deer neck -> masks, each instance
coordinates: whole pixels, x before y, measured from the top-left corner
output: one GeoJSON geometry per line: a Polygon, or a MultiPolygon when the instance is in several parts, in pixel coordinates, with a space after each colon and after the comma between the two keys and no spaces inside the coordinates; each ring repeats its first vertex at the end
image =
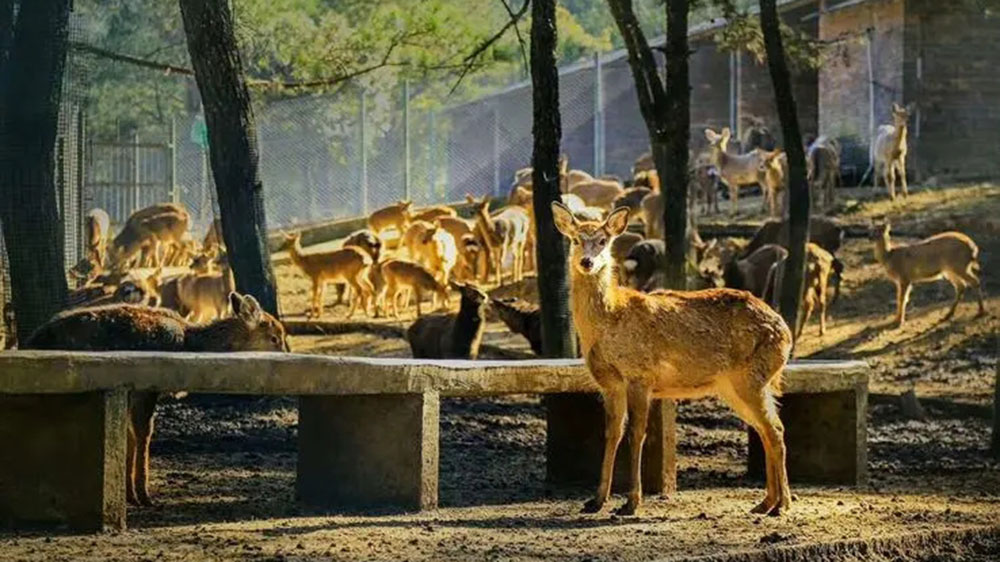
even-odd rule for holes
{"type": "Polygon", "coordinates": [[[874,245],[874,255],[877,262],[881,264],[885,264],[888,256],[892,249],[891,241],[886,236],[876,241],[874,245]]]}
{"type": "Polygon", "coordinates": [[[298,267],[304,271],[307,271],[307,266],[300,240],[295,240],[290,246],[288,250],[289,256],[292,262],[298,267]]]}
{"type": "Polygon", "coordinates": [[[189,325],[185,327],[184,347],[185,351],[196,352],[224,352],[236,350],[235,344],[239,342],[243,330],[240,321],[234,318],[228,318],[202,325],[189,325]]]}
{"type": "Polygon", "coordinates": [[[893,149],[894,154],[900,154],[907,141],[908,127],[907,123],[904,123],[896,127],[895,136],[893,140],[893,149]]]}
{"type": "Polygon", "coordinates": [[[618,306],[618,296],[619,288],[611,265],[607,265],[599,272],[590,275],[582,274],[572,267],[571,288],[571,300],[574,322],[584,341],[592,341],[598,332],[602,329],[602,325],[607,318],[618,306]]]}

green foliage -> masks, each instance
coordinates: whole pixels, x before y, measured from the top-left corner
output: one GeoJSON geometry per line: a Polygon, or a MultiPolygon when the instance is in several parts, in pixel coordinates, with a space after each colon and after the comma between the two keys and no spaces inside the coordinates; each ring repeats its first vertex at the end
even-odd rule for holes
{"type": "MultiPolygon", "coordinates": [[[[362,87],[370,94],[369,115],[376,129],[387,126],[389,115],[398,105],[402,80],[411,80],[413,104],[418,109],[458,102],[526,76],[520,45],[512,29],[472,61],[472,69],[456,93],[450,93],[471,52],[487,40],[510,19],[500,0],[477,2],[474,14],[466,0],[233,0],[238,38],[257,104],[293,97],[311,96],[362,87]],[[325,82],[308,88],[286,88],[281,83],[325,82]],[[346,76],[354,77],[337,83],[334,79],[346,76]]],[[[69,85],[87,99],[91,132],[110,138],[138,129],[141,133],[159,136],[165,132],[173,115],[196,109],[197,94],[193,79],[108,59],[76,53],[73,63],[81,65],[84,82],[69,85]]],[[[184,33],[176,0],[76,0],[79,30],[74,39],[114,52],[190,69],[184,33]]],[[[569,2],[559,10],[559,62],[568,62],[613,48],[609,24],[599,22],[607,10],[603,0],[569,2]],[[573,4],[586,4],[587,25],[577,19],[573,4]]],[[[317,116],[317,125],[336,130],[337,122],[356,114],[357,94],[339,96],[317,116]]],[[[525,17],[519,25],[526,41],[529,22],[525,17]]],[[[523,0],[508,0],[515,11],[523,0]]],[[[641,0],[652,5],[659,0],[641,0]]]]}

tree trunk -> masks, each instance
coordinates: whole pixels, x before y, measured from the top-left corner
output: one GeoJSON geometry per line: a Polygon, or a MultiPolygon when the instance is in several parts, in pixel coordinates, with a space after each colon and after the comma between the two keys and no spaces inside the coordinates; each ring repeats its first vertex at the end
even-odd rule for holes
{"type": "Polygon", "coordinates": [[[68,291],[64,266],[63,224],[59,213],[54,174],[54,152],[67,46],[69,0],[33,0],[21,3],[9,55],[0,84],[0,167],[0,219],[9,260],[12,296],[19,341],[24,342],[35,329],[63,307],[68,291]]]}
{"type": "Polygon", "coordinates": [[[664,211],[664,231],[666,250],[665,276],[666,288],[682,290],[686,288],[687,225],[687,203],[689,176],[688,151],[690,136],[690,104],[688,26],[689,0],[667,0],[666,83],[666,110],[662,129],[666,134],[666,162],[656,162],[658,173],[663,180],[661,186],[665,200],[664,211]]]}
{"type": "Polygon", "coordinates": [[[556,18],[556,0],[533,0],[532,5],[530,60],[533,94],[533,205],[536,228],[537,283],[541,308],[543,354],[547,357],[576,357],[576,340],[570,311],[567,252],[565,240],[555,227],[551,207],[552,202],[561,200],[558,163],[561,137],[561,120],[559,110],[559,87],[555,53],[557,41],[556,18]]]}
{"type": "Polygon", "coordinates": [[[609,7],[629,53],[628,60],[636,89],[640,110],[647,128],[654,165],[659,176],[665,201],[664,210],[666,254],[665,259],[665,283],[667,288],[686,289],[685,262],[687,230],[687,207],[688,143],[690,132],[690,89],[688,75],[687,23],[689,6],[687,0],[670,0],[667,4],[668,23],[667,68],[669,87],[665,87],[659,76],[656,60],[635,14],[631,0],[608,0],[609,7]]]}
{"type": "Polygon", "coordinates": [[[227,0],[179,0],[190,54],[203,104],[208,134],[211,167],[215,179],[224,237],[238,292],[254,295],[266,311],[277,315],[277,292],[267,244],[267,233],[262,182],[259,176],[257,136],[251,102],[234,33],[234,19],[227,0]]]}
{"type": "Polygon", "coordinates": [[[760,0],[760,21],[775,97],[776,107],[781,125],[784,147],[787,154],[789,170],[788,187],[789,192],[788,255],[779,303],[779,309],[787,324],[794,329],[797,323],[799,306],[802,295],[806,261],[806,247],[809,237],[809,226],[810,196],[806,176],[804,151],[797,116],[797,111],[780,32],[780,25],[775,0],[760,0]]]}
{"type": "Polygon", "coordinates": [[[0,0],[0,69],[5,64],[8,58],[14,35],[14,30],[15,20],[14,16],[15,10],[15,0],[0,0]]]}
{"type": "MultiPolygon", "coordinates": [[[[1000,460],[1000,360],[997,360],[995,371],[995,385],[993,411],[993,426],[992,433],[991,450],[995,459],[1000,460]]],[[[1000,358],[1000,337],[996,337],[996,349],[995,358],[1000,358]]]]}

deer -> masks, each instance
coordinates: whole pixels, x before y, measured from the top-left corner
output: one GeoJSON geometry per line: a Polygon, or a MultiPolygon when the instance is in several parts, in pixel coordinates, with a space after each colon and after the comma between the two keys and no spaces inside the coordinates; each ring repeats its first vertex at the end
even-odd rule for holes
{"type": "Polygon", "coordinates": [[[455,239],[448,231],[439,228],[434,224],[424,221],[415,221],[410,224],[403,238],[403,244],[411,261],[418,263],[428,268],[443,283],[447,283],[452,270],[459,260],[459,250],[455,239]]]}
{"type": "Polygon", "coordinates": [[[162,264],[161,247],[165,253],[170,247],[181,245],[184,235],[188,229],[190,217],[184,208],[175,204],[159,204],[137,211],[130,216],[123,228],[113,240],[107,258],[113,265],[124,266],[131,263],[140,251],[146,251],[152,256],[152,265],[156,267],[162,264]]]}
{"type": "Polygon", "coordinates": [[[909,108],[900,107],[895,101],[892,106],[892,113],[893,125],[880,125],[872,145],[872,159],[874,163],[873,190],[878,189],[878,180],[880,173],[888,189],[890,200],[896,200],[896,178],[899,177],[904,198],[908,196],[908,190],[906,174],[907,137],[908,130],[909,108]]]}
{"type": "Polygon", "coordinates": [[[580,222],[561,203],[552,203],[555,227],[571,242],[571,277],[570,304],[584,359],[602,394],[605,414],[605,440],[600,479],[595,496],[582,507],[585,513],[599,512],[609,499],[615,455],[624,432],[628,412],[630,484],[626,503],[616,511],[621,515],[635,515],[642,503],[640,464],[652,398],[692,398],[717,395],[760,435],[765,452],[767,481],[765,498],[751,512],[776,516],[790,508],[791,494],[786,471],[784,433],[775,398],[779,395],[782,373],[792,349],[792,334],[784,320],[763,301],[742,290],[710,289],[688,292],[660,290],[645,294],[617,284],[610,250],[614,239],[628,228],[628,209],[616,209],[602,222],[580,222]]]}
{"type": "Polygon", "coordinates": [[[821,208],[831,208],[835,201],[834,189],[838,186],[840,175],[840,145],[836,140],[825,136],[820,136],[807,147],[806,160],[807,180],[813,195],[810,200],[813,208],[822,200],[821,208]]]}
{"type": "Polygon", "coordinates": [[[443,359],[477,359],[485,325],[485,310],[488,303],[488,297],[483,291],[472,285],[453,283],[453,287],[459,291],[461,298],[459,311],[454,314],[437,314],[420,317],[406,330],[406,337],[414,358],[443,359]]]}
{"type": "Polygon", "coordinates": [[[761,158],[758,181],[763,190],[762,205],[762,211],[769,213],[769,216],[775,217],[780,216],[779,201],[781,192],[785,190],[788,171],[787,155],[783,150],[764,151],[760,149],[755,149],[761,158]]]}
{"type": "MultiPolygon", "coordinates": [[[[798,317],[794,334],[796,339],[800,338],[805,327],[815,310],[819,308],[819,336],[825,335],[828,304],[827,294],[829,284],[834,272],[834,258],[831,254],[815,243],[808,243],[807,247],[805,275],[803,281],[802,310],[798,317]]],[[[787,257],[787,251],[783,257],[772,265],[768,273],[763,298],[777,309],[781,295],[787,257]]]]}
{"type": "Polygon", "coordinates": [[[222,233],[222,228],[221,219],[215,218],[212,222],[207,230],[202,243],[202,251],[213,256],[224,250],[225,246],[224,239],[222,233]]]}
{"type": "Polygon", "coordinates": [[[721,133],[717,133],[711,129],[705,129],[704,133],[710,145],[711,162],[718,172],[720,179],[727,184],[730,196],[730,214],[735,215],[738,210],[738,200],[740,187],[747,185],[759,183],[767,199],[771,193],[777,191],[778,186],[767,184],[765,175],[761,173],[765,151],[756,148],[747,154],[734,155],[727,152],[728,144],[731,137],[731,130],[726,126],[721,133]]]}
{"type": "MultiPolygon", "coordinates": [[[[503,285],[503,272],[502,265],[511,246],[514,233],[514,226],[507,220],[494,218],[489,211],[490,200],[488,195],[479,200],[467,194],[467,201],[474,207],[477,237],[484,243],[482,250],[486,258],[486,278],[492,268],[498,287],[503,285]]],[[[485,277],[482,281],[488,281],[485,277]]]]}
{"type": "Polygon", "coordinates": [[[192,272],[179,277],[176,282],[177,298],[180,308],[188,311],[184,319],[196,323],[223,318],[229,311],[228,295],[235,290],[235,281],[227,263],[220,271],[200,274],[192,272]]]}
{"type": "Polygon", "coordinates": [[[614,201],[626,193],[619,182],[614,181],[610,181],[598,179],[592,179],[588,181],[580,181],[570,187],[569,193],[576,195],[582,199],[588,206],[604,208],[610,208],[614,201]]]}
{"type": "Polygon", "coordinates": [[[368,218],[368,228],[381,238],[382,231],[394,227],[401,236],[405,231],[411,219],[411,213],[412,201],[408,200],[402,200],[394,204],[374,211],[368,218]]]}
{"type": "Polygon", "coordinates": [[[451,217],[445,216],[435,220],[436,227],[450,234],[457,244],[458,260],[453,270],[456,278],[463,280],[472,279],[475,275],[475,268],[481,248],[476,237],[474,228],[467,220],[457,217],[451,217]]]}
{"type": "Polygon", "coordinates": [[[962,233],[953,231],[941,233],[911,244],[894,245],[890,237],[891,225],[886,222],[881,225],[874,225],[871,231],[871,238],[874,244],[874,255],[877,262],[883,266],[888,277],[895,283],[897,290],[897,304],[896,323],[898,328],[905,324],[905,312],[913,285],[936,280],[945,277],[955,289],[955,298],[943,320],[951,319],[964,295],[966,288],[970,286],[976,289],[978,298],[978,318],[986,314],[980,278],[979,248],[971,238],[962,233]]]}
{"type": "Polygon", "coordinates": [[[326,282],[341,282],[351,286],[353,298],[346,317],[351,319],[359,303],[366,312],[375,294],[374,287],[369,278],[369,271],[373,263],[372,258],[364,251],[355,247],[349,247],[327,252],[305,252],[301,245],[301,233],[284,234],[288,252],[291,260],[312,282],[312,302],[308,316],[317,318],[321,316],[326,282]]]}
{"type": "Polygon", "coordinates": [[[454,208],[444,205],[437,205],[419,209],[413,212],[411,216],[411,221],[422,221],[433,222],[437,219],[443,217],[457,217],[457,213],[454,208]]]}
{"type": "Polygon", "coordinates": [[[391,259],[381,263],[381,270],[384,281],[382,292],[378,299],[385,311],[388,307],[386,299],[391,299],[393,317],[399,318],[398,303],[399,298],[403,297],[404,306],[408,305],[411,292],[415,294],[417,318],[422,315],[421,305],[423,294],[427,292],[431,293],[435,299],[432,303],[432,308],[449,305],[450,301],[447,285],[443,283],[422,265],[410,261],[399,259],[391,259]]]}
{"type": "Polygon", "coordinates": [[[86,254],[86,258],[98,269],[104,265],[106,260],[107,246],[110,235],[110,218],[105,210],[98,208],[94,208],[87,213],[84,223],[86,254]]]}
{"type": "MultiPolygon", "coordinates": [[[[234,316],[203,325],[190,324],[172,310],[127,304],[75,309],[59,313],[35,331],[25,344],[25,349],[96,351],[226,352],[247,351],[289,351],[284,329],[281,323],[262,309],[254,297],[232,293],[228,296],[234,316]]],[[[126,499],[133,505],[149,506],[153,504],[149,492],[149,449],[153,433],[153,424],[158,392],[130,392],[128,414],[126,499]]]]}

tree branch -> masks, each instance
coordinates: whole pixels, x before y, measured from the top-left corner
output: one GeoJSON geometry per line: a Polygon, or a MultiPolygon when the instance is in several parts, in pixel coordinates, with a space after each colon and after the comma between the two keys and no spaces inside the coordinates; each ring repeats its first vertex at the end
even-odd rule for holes
{"type": "Polygon", "coordinates": [[[608,0],[610,9],[628,50],[630,67],[635,83],[641,112],[647,125],[659,127],[661,122],[658,109],[666,106],[666,93],[656,67],[656,60],[634,12],[631,0],[608,0]]]}
{"type": "Polygon", "coordinates": [[[530,4],[530,0],[524,0],[520,9],[512,14],[509,20],[505,23],[503,27],[492,36],[481,43],[462,60],[465,64],[458,78],[448,94],[454,93],[465,77],[476,65],[478,58],[490,47],[502,38],[511,27],[515,27],[521,18],[525,15],[530,4]]]}
{"type": "MultiPolygon", "coordinates": [[[[518,40],[524,66],[526,72],[529,72],[529,66],[526,43],[521,33],[516,20],[519,19],[515,14],[507,1],[508,0],[500,0],[507,12],[510,18],[515,21],[513,27],[518,40]]],[[[526,5],[529,0],[526,0],[526,5]]]]}

